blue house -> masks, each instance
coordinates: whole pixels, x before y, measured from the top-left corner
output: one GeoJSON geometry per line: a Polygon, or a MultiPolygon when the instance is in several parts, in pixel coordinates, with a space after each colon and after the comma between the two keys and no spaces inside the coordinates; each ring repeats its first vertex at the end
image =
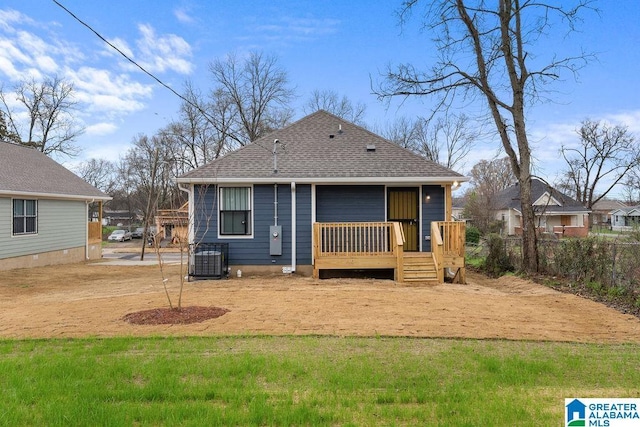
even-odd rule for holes
{"type": "Polygon", "coordinates": [[[445,271],[454,272],[457,280],[464,281],[464,223],[452,221],[451,191],[466,177],[396,145],[369,131],[324,111],[319,111],[177,178],[176,182],[189,193],[189,241],[195,244],[206,242],[228,244],[230,270],[296,272],[318,276],[325,270],[362,269],[393,269],[395,279],[401,281],[443,281],[445,271]]]}

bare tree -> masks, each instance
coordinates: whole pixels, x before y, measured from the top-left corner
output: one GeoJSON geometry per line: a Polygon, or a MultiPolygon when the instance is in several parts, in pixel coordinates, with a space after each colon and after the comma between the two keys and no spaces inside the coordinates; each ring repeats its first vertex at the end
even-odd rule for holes
{"type": "Polygon", "coordinates": [[[496,195],[503,190],[514,184],[517,180],[512,171],[510,159],[506,157],[498,159],[490,160],[482,160],[472,167],[470,174],[472,188],[467,191],[467,199],[465,207],[465,217],[472,218],[475,224],[483,231],[488,231],[492,223],[495,219],[496,210],[498,209],[496,195]]]}
{"type": "Polygon", "coordinates": [[[73,143],[83,132],[83,128],[79,126],[72,113],[76,107],[77,103],[73,98],[73,85],[57,77],[36,81],[35,79],[25,80],[16,85],[12,93],[17,103],[10,102],[9,95],[0,87],[0,99],[4,113],[7,117],[10,132],[18,137],[21,144],[33,147],[50,156],[62,155],[72,157],[78,154],[79,148],[73,143]],[[27,119],[21,119],[24,113],[27,119]]]}
{"type": "Polygon", "coordinates": [[[16,134],[10,130],[5,119],[4,114],[2,110],[0,110],[0,142],[7,142],[19,144],[20,140],[17,134],[16,134]]]}
{"type": "MultiPolygon", "coordinates": [[[[575,74],[591,57],[583,53],[573,57],[556,58],[553,52],[547,59],[534,49],[536,42],[549,35],[554,24],[561,22],[571,31],[579,20],[581,11],[590,6],[593,0],[576,0],[572,8],[560,5],[555,2],[527,0],[501,0],[494,2],[463,0],[441,0],[425,4],[426,28],[434,33],[436,48],[440,56],[435,65],[426,72],[408,64],[388,68],[383,82],[376,91],[381,100],[396,96],[431,96],[436,100],[437,108],[447,107],[461,98],[465,103],[479,99],[486,108],[520,185],[523,217],[523,265],[526,271],[535,272],[539,267],[536,241],[535,218],[531,194],[531,147],[528,140],[525,108],[541,99],[544,86],[558,79],[563,71],[575,74]]],[[[420,2],[419,0],[404,0],[400,13],[401,22],[405,22],[420,2]]]]}
{"type": "Polygon", "coordinates": [[[458,115],[451,114],[446,116],[436,116],[429,119],[419,118],[412,120],[402,115],[380,132],[385,138],[426,158],[451,169],[464,165],[465,160],[468,156],[476,142],[481,135],[481,126],[472,124],[471,119],[464,114],[458,115]]]}
{"type": "Polygon", "coordinates": [[[421,120],[413,120],[405,116],[398,116],[395,120],[387,124],[386,128],[379,130],[378,133],[386,139],[394,143],[399,146],[418,153],[418,141],[417,130],[421,123],[421,120]]]}
{"type": "Polygon", "coordinates": [[[345,94],[341,98],[334,90],[314,90],[309,98],[303,107],[304,114],[310,114],[319,110],[324,110],[344,119],[361,126],[365,126],[364,118],[366,111],[366,105],[362,103],[354,104],[345,94]]]}
{"type": "Polygon", "coordinates": [[[478,125],[473,125],[470,118],[464,114],[457,115],[451,114],[452,115],[434,117],[429,120],[420,120],[420,125],[416,130],[416,136],[418,140],[418,150],[423,156],[432,160],[448,168],[453,169],[457,167],[463,167],[466,159],[483,132],[481,131],[482,127],[478,125]]]}
{"type": "Polygon", "coordinates": [[[607,196],[613,188],[625,178],[629,176],[629,172],[640,165],[640,148],[637,142],[626,126],[608,124],[587,119],[583,121],[580,128],[577,132],[580,137],[580,142],[576,147],[564,146],[560,150],[567,166],[564,175],[566,186],[577,200],[590,209],[598,201],[607,196]]]}
{"type": "Polygon", "coordinates": [[[103,159],[97,159],[93,158],[79,164],[76,169],[76,173],[82,178],[90,184],[108,194],[114,191],[116,167],[113,162],[103,159]]]}
{"type": "Polygon", "coordinates": [[[236,148],[238,144],[229,138],[232,120],[232,107],[228,98],[221,95],[220,90],[211,93],[207,98],[188,81],[185,85],[184,97],[187,99],[181,104],[178,118],[160,131],[167,143],[171,144],[176,161],[177,173],[181,174],[203,165],[236,148]]]}
{"type": "Polygon", "coordinates": [[[243,146],[257,139],[270,131],[281,127],[288,123],[293,116],[293,111],[289,105],[294,96],[294,90],[290,88],[287,73],[277,65],[277,58],[273,56],[268,56],[258,52],[252,52],[242,60],[234,54],[228,55],[224,60],[216,59],[210,65],[210,70],[215,86],[213,92],[218,93],[220,98],[227,99],[233,111],[231,115],[233,119],[229,132],[229,137],[243,146]]]}

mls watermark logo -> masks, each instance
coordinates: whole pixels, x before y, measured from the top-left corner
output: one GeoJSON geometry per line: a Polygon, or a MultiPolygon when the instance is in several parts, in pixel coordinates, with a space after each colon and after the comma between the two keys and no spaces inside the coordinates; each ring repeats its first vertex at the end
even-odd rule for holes
{"type": "Polygon", "coordinates": [[[640,426],[640,399],[632,398],[567,398],[565,401],[565,427],[613,427],[640,426]]]}

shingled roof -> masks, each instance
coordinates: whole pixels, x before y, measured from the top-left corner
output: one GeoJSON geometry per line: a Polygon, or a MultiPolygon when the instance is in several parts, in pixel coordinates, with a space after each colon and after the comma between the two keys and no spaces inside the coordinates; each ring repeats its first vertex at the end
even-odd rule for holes
{"type": "Polygon", "coordinates": [[[467,180],[464,176],[407,150],[365,129],[327,112],[320,110],[288,126],[273,132],[238,150],[213,161],[178,178],[177,181],[182,183],[248,181],[255,182],[294,181],[301,182],[365,182],[382,181],[442,183],[467,180]],[[277,146],[277,172],[274,171],[273,146],[276,139],[280,142],[277,146]]]}
{"type": "MultiPolygon", "coordinates": [[[[535,211],[543,211],[548,214],[557,213],[574,213],[578,212],[589,213],[590,211],[577,201],[570,197],[556,190],[538,179],[532,178],[532,197],[533,203],[547,193],[561,204],[560,206],[552,204],[544,206],[534,206],[535,211]]],[[[515,184],[496,194],[496,206],[498,210],[507,209],[514,209],[521,210],[521,204],[519,185],[515,184]]]]}
{"type": "Polygon", "coordinates": [[[6,142],[0,142],[0,196],[5,195],[13,196],[18,195],[29,195],[35,197],[41,197],[48,196],[58,198],[93,200],[107,200],[111,198],[71,172],[38,150],[6,142]]]}

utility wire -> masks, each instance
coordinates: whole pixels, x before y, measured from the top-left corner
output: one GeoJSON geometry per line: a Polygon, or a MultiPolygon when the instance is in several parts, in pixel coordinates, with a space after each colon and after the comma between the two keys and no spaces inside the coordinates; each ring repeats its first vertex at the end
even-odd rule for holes
{"type": "MultiPolygon", "coordinates": [[[[191,102],[167,84],[166,84],[153,74],[145,69],[145,68],[129,57],[117,47],[106,39],[89,25],[82,20],[58,1],[56,0],[51,0],[57,5],[65,11],[81,24],[87,28],[103,41],[131,63],[160,84],[169,90],[181,99],[186,102],[199,109],[199,107],[191,102]]],[[[202,110],[199,111],[206,115],[202,110]]]]}
{"type": "MultiPolygon", "coordinates": [[[[225,133],[223,130],[218,127],[215,121],[207,112],[203,110],[201,106],[191,101],[168,85],[135,61],[95,30],[92,27],[77,16],[57,0],[52,0],[55,4],[61,8],[82,25],[88,29],[100,39],[131,63],[168,90],[185,102],[195,108],[215,127],[218,132],[225,133]]],[[[268,149],[258,144],[257,145],[266,150],[269,151],[268,149]]]]}

